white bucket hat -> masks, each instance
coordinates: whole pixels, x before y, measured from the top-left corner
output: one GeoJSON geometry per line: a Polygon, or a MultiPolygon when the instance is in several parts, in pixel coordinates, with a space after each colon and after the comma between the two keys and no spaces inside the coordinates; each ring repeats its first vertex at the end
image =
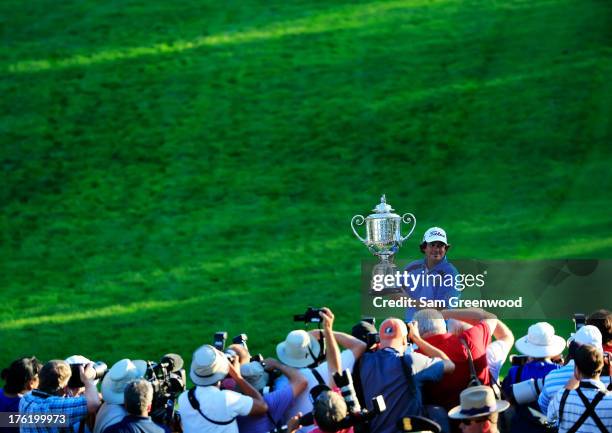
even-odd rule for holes
{"type": "Polygon", "coordinates": [[[104,377],[102,381],[101,390],[105,402],[112,404],[124,404],[124,393],[125,387],[132,381],[144,377],[146,370],[146,362],[139,360],[133,362],[129,359],[122,359],[114,364],[104,377]]]}
{"type": "Polygon", "coordinates": [[[268,382],[269,376],[261,363],[256,361],[253,361],[246,364],[241,365],[241,374],[245,380],[253,386],[256,390],[260,391],[264,389],[268,382]]]}
{"type": "Polygon", "coordinates": [[[294,330],[289,333],[284,342],[278,343],[276,350],[279,360],[290,367],[299,368],[307,367],[315,362],[320,352],[320,346],[316,339],[304,330],[294,330]]]}
{"type": "Polygon", "coordinates": [[[204,345],[194,351],[190,371],[190,377],[194,384],[201,386],[213,385],[226,377],[229,371],[229,362],[225,355],[220,352],[210,345],[204,345]]]}
{"type": "Polygon", "coordinates": [[[457,419],[464,419],[477,418],[487,416],[493,413],[505,411],[509,407],[509,403],[504,400],[496,400],[492,388],[488,386],[474,386],[463,390],[460,395],[460,405],[450,410],[448,414],[450,418],[457,419]]]}
{"type": "Polygon", "coordinates": [[[563,352],[566,342],[562,337],[555,335],[555,331],[553,326],[546,322],[539,322],[528,327],[528,334],[518,339],[515,344],[518,351],[525,355],[536,358],[544,358],[558,355],[563,352]]]}
{"type": "Polygon", "coordinates": [[[422,242],[429,243],[438,241],[442,242],[447,245],[448,245],[447,237],[446,232],[442,228],[436,227],[431,227],[424,234],[422,242]]]}

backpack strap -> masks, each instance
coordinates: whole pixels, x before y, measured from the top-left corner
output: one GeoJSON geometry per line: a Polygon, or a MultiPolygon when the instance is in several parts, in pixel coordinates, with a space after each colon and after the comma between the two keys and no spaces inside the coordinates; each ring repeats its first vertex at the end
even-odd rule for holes
{"type": "Polygon", "coordinates": [[[326,384],[323,378],[319,372],[314,368],[311,368],[310,370],[317,381],[319,385],[323,385],[326,386],[326,384]]]}
{"type": "Polygon", "coordinates": [[[565,389],[562,395],[560,402],[558,420],[558,425],[561,425],[562,420],[566,402],[570,392],[570,391],[571,390],[565,389]]]}
{"type": "Polygon", "coordinates": [[[468,362],[470,370],[470,381],[468,386],[481,385],[482,385],[482,383],[478,377],[475,368],[474,364],[471,350],[468,345],[464,338],[460,338],[460,340],[464,347],[466,348],[468,357],[468,362]]]}
{"type": "Polygon", "coordinates": [[[235,417],[230,420],[226,421],[219,421],[212,419],[208,417],[201,411],[199,402],[195,395],[195,387],[188,390],[188,399],[193,409],[197,410],[202,417],[209,422],[216,425],[228,425],[234,422],[236,418],[235,417]]]}

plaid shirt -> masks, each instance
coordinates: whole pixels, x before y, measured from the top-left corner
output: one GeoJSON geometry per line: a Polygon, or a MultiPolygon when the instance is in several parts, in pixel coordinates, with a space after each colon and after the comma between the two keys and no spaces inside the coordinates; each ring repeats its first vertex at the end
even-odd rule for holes
{"type": "MultiPolygon", "coordinates": [[[[66,398],[64,397],[54,396],[37,390],[24,395],[20,401],[19,410],[20,414],[50,414],[65,415],[68,426],[72,426],[84,418],[88,414],[87,405],[87,401],[85,397],[72,397],[66,398]]],[[[49,426],[35,425],[22,425],[20,428],[20,433],[64,433],[72,430],[68,427],[49,426]]]]}

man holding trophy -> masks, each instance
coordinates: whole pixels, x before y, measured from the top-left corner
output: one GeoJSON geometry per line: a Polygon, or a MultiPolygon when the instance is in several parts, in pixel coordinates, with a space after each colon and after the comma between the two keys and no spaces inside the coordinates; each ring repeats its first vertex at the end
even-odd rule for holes
{"type": "Polygon", "coordinates": [[[351,221],[351,227],[356,237],[365,244],[372,253],[379,258],[379,262],[374,267],[372,271],[372,282],[369,293],[377,295],[393,294],[396,299],[400,293],[402,297],[408,297],[412,302],[406,305],[405,321],[410,321],[415,312],[420,309],[417,301],[424,300],[444,301],[444,308],[448,308],[448,298],[461,294],[455,288],[455,277],[458,273],[456,269],[447,259],[446,254],[450,246],[448,242],[446,233],[442,228],[432,227],[425,232],[420,248],[425,257],[410,263],[401,274],[397,272],[397,268],[393,261],[395,255],[403,243],[412,233],[416,225],[416,219],[413,214],[407,213],[402,216],[396,215],[383,194],[380,203],[373,209],[374,213],[365,218],[361,215],[355,215],[351,221]],[[399,225],[403,222],[410,225],[411,229],[406,236],[401,236],[399,225]],[[365,224],[366,228],[366,238],[362,238],[358,233],[355,226],[365,224]],[[381,290],[380,284],[373,284],[381,281],[396,281],[394,285],[385,284],[381,290]]]}

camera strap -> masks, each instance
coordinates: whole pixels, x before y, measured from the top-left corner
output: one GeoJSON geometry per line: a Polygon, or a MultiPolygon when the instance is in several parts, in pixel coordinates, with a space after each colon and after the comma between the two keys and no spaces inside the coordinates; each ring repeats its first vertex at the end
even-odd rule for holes
{"type": "MultiPolygon", "coordinates": [[[[598,404],[607,394],[603,391],[599,390],[592,401],[589,401],[580,388],[598,389],[597,387],[589,383],[582,382],[576,392],[584,406],[584,411],[582,414],[574,424],[566,433],[576,433],[589,416],[595,422],[601,433],[609,433],[609,431],[603,423],[595,411],[595,409],[598,404]]],[[[570,390],[565,389],[561,398],[559,409],[559,427],[561,424],[565,407],[566,401],[570,393],[570,390]]]]}
{"type": "Polygon", "coordinates": [[[212,419],[208,417],[201,411],[199,402],[195,395],[195,387],[188,390],[188,399],[193,409],[197,410],[202,417],[209,422],[216,425],[228,425],[234,422],[236,418],[235,417],[230,420],[226,421],[219,421],[212,419]]]}

